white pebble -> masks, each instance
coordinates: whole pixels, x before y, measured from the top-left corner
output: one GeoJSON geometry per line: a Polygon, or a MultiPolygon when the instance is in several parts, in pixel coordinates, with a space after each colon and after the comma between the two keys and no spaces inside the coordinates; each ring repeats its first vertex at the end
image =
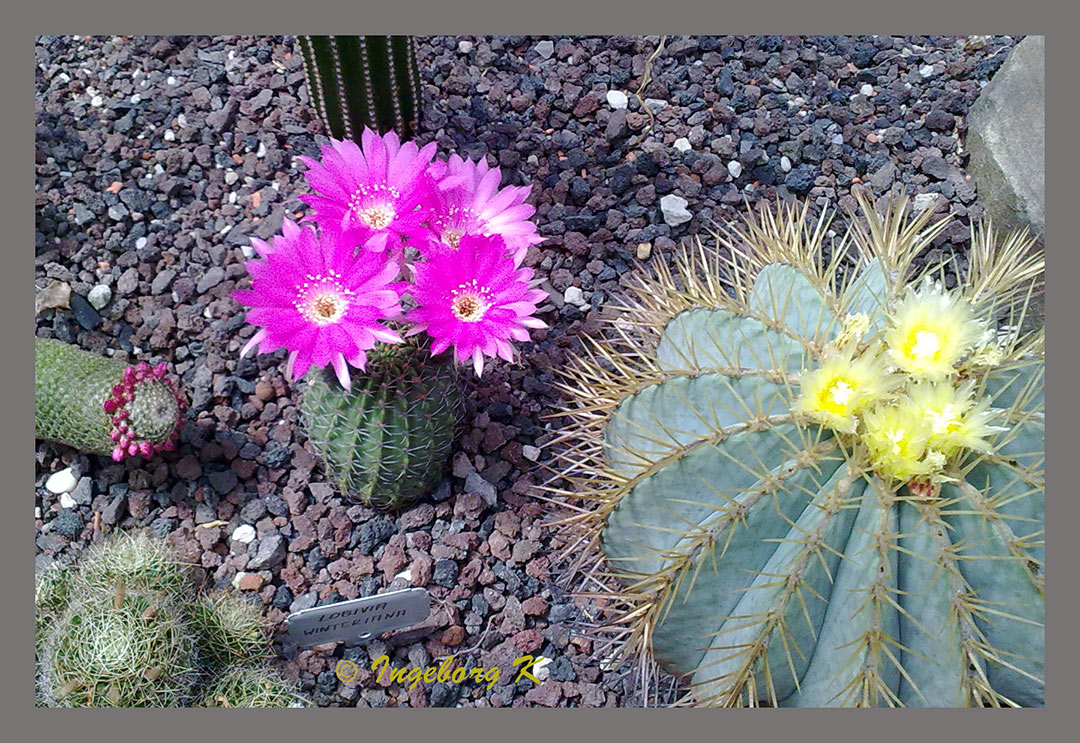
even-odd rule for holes
{"type": "Polygon", "coordinates": [[[792,168],[792,164],[790,160],[787,156],[782,156],[780,164],[783,172],[789,172],[792,168]]]}
{"type": "Polygon", "coordinates": [[[235,541],[245,544],[249,544],[255,540],[256,536],[256,531],[254,527],[248,524],[243,524],[235,529],[231,537],[235,541]]]}
{"type": "Polygon", "coordinates": [[[260,141],[256,154],[257,158],[264,158],[267,152],[266,144],[260,141]]]}
{"type": "Polygon", "coordinates": [[[547,666],[552,662],[552,659],[547,657],[542,657],[533,664],[533,672],[540,681],[543,681],[550,677],[550,670],[547,666]]]}
{"type": "Polygon", "coordinates": [[[693,215],[686,208],[688,204],[687,200],[679,196],[672,194],[668,194],[661,198],[660,202],[661,208],[665,223],[669,226],[675,227],[691,220],[693,215]]]}
{"type": "Polygon", "coordinates": [[[652,247],[651,243],[647,242],[642,242],[637,245],[636,252],[636,256],[640,261],[648,260],[651,255],[652,247]]]}
{"type": "Polygon", "coordinates": [[[935,68],[931,65],[924,65],[919,68],[919,73],[924,79],[931,77],[935,74],[935,68]]]}
{"type": "Polygon", "coordinates": [[[179,127],[183,128],[187,126],[187,120],[185,115],[182,113],[177,116],[176,122],[179,127]]]}
{"type": "Polygon", "coordinates": [[[831,137],[830,140],[831,143],[837,145],[842,145],[844,140],[842,134],[836,134],[831,137]]]}
{"type": "Polygon", "coordinates": [[[52,474],[45,483],[46,489],[55,494],[68,493],[72,491],[77,486],[77,481],[71,468],[69,467],[52,474]]]}
{"type": "Polygon", "coordinates": [[[172,86],[177,84],[177,81],[175,77],[171,76],[169,76],[166,81],[168,85],[172,86]]]}
{"type": "Polygon", "coordinates": [[[232,185],[236,183],[239,177],[235,171],[230,170],[225,172],[224,180],[227,185],[232,185]]]}
{"type": "Polygon", "coordinates": [[[35,518],[41,518],[41,511],[40,507],[35,507],[35,518]]]}
{"type": "Polygon", "coordinates": [[[132,104],[137,104],[141,102],[141,97],[139,94],[135,94],[131,96],[130,100],[132,104]]]}
{"type": "Polygon", "coordinates": [[[411,570],[407,568],[399,574],[395,575],[393,580],[396,581],[401,580],[408,583],[411,583],[412,577],[411,570]]]}
{"type": "Polygon", "coordinates": [[[457,49],[459,53],[464,54],[468,54],[473,50],[474,46],[472,42],[467,40],[463,40],[458,43],[457,49]]]}
{"type": "Polygon", "coordinates": [[[100,95],[95,95],[91,100],[91,106],[95,107],[99,107],[103,105],[103,99],[100,95]]]}
{"type": "Polygon", "coordinates": [[[580,307],[587,305],[583,292],[581,288],[574,286],[570,286],[564,291],[564,302],[580,307]]]}
{"type": "Polygon", "coordinates": [[[77,504],[73,497],[67,493],[61,493],[59,500],[61,507],[67,509],[74,508],[77,504]]]}
{"type": "Polygon", "coordinates": [[[175,140],[175,133],[170,129],[166,130],[163,136],[165,141],[170,141],[170,142],[175,140]]]}
{"type": "Polygon", "coordinates": [[[617,90],[609,90],[606,95],[607,102],[612,109],[619,110],[626,109],[628,105],[628,97],[625,92],[617,90]]]}
{"type": "Polygon", "coordinates": [[[860,89],[860,93],[865,96],[870,97],[874,92],[873,86],[868,83],[862,85],[860,89]]]}
{"type": "Polygon", "coordinates": [[[688,139],[684,137],[682,137],[675,140],[673,144],[674,148],[682,152],[691,151],[692,147],[688,139]]]}
{"type": "Polygon", "coordinates": [[[112,297],[112,291],[108,285],[100,284],[93,287],[87,295],[87,299],[90,305],[96,310],[100,310],[108,304],[112,297]]]}
{"type": "Polygon", "coordinates": [[[549,59],[554,53],[554,43],[550,40],[543,40],[536,45],[535,49],[538,54],[545,59],[549,59]]]}
{"type": "Polygon", "coordinates": [[[254,258],[255,252],[252,246],[248,245],[241,245],[241,251],[245,258],[249,259],[254,258]]]}
{"type": "Polygon", "coordinates": [[[732,178],[738,178],[741,174],[743,169],[742,164],[735,160],[731,160],[727,165],[727,169],[732,178]]]}
{"type": "Polygon", "coordinates": [[[527,445],[522,446],[522,456],[526,459],[533,462],[538,461],[541,451],[538,447],[527,445]]]}

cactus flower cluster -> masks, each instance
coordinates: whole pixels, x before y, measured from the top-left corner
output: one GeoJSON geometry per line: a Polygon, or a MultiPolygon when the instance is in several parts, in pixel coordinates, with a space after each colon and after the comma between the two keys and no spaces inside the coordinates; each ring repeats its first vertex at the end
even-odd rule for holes
{"type": "Polygon", "coordinates": [[[962,298],[945,292],[940,284],[926,280],[920,290],[910,288],[888,318],[888,326],[882,338],[872,343],[861,342],[870,325],[865,313],[849,314],[836,338],[828,346],[821,365],[800,375],[801,392],[793,408],[838,433],[853,434],[876,472],[888,478],[911,484],[920,492],[932,492],[934,485],[947,480],[946,464],[966,449],[987,453],[991,449],[987,437],[1006,428],[991,425],[990,398],[976,396],[975,382],[966,375],[986,357],[987,348],[995,345],[995,334],[976,319],[972,307],[962,298]]]}
{"type": "Polygon", "coordinates": [[[413,325],[408,334],[426,332],[434,341],[431,350],[434,355],[452,346],[458,362],[471,362],[478,376],[482,374],[485,357],[513,358],[509,340],[528,341],[528,329],[547,326],[533,315],[547,293],[536,288],[532,269],[520,267],[528,247],[541,241],[530,218],[535,208],[525,203],[529,187],[499,187],[500,170],[454,156],[448,161],[434,160],[435,143],[419,148],[412,142],[401,143],[394,131],[382,137],[365,128],[360,142],[332,139],[322,150],[322,159],[301,158],[312,193],[300,197],[315,210],[300,226],[287,220],[272,245],[253,238],[259,259],[247,262],[253,286],[232,296],[250,308],[247,321],[260,327],[242,352],[257,346],[262,354],[285,347],[290,353],[287,371],[290,377],[302,378],[309,368],[331,365],[345,390],[351,385],[349,366],[365,370],[367,354],[378,343],[401,343],[403,338],[383,322],[395,320],[413,325]],[[415,308],[406,312],[402,300],[407,294],[415,308]]]}

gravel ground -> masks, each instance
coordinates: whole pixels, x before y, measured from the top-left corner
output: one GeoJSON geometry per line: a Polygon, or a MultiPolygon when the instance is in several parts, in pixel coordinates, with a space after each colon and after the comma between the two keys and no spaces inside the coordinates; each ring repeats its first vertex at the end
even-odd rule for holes
{"type": "Polygon", "coordinates": [[[435,609],[426,625],[370,644],[308,649],[281,662],[318,706],[610,706],[641,703],[630,672],[601,670],[592,642],[577,630],[595,619],[589,602],[569,596],[553,556],[559,545],[541,525],[549,517],[536,489],[556,422],[540,417],[559,403],[553,377],[636,261],[666,260],[676,243],[740,212],[742,202],[794,195],[825,205],[851,207],[851,186],[941,194],[938,209],[959,217],[934,247],[964,263],[969,221],[982,215],[974,183],[963,174],[965,113],[1018,37],[669,37],[636,96],[661,37],[426,37],[418,46],[426,97],[420,142],[501,165],[505,184],[532,185],[542,243],[525,260],[547,279],[549,330],[535,333],[516,364],[494,363],[482,380],[468,379],[469,416],[447,477],[433,495],[396,517],[343,503],[326,482],[297,425],[298,388],[283,379],[283,354],[238,360],[239,349],[252,332],[229,293],[247,278],[242,264],[250,237],[271,238],[285,215],[299,216],[304,182],[294,155],[316,155],[323,130],[313,113],[292,37],[39,38],[36,48],[36,284],[55,279],[71,285],[71,308],[39,312],[35,331],[107,355],[174,364],[193,400],[177,452],[123,465],[51,444],[38,443],[35,536],[37,564],[70,561],[109,531],[145,527],[166,538],[215,585],[232,584],[261,598],[272,622],[302,608],[414,584],[429,589],[435,609]],[[342,656],[365,668],[384,651],[399,665],[430,666],[452,652],[472,665],[501,668],[499,685],[381,686],[363,669],[356,683],[342,684],[332,670],[342,656]],[[514,683],[512,660],[527,652],[552,658],[543,684],[514,683]],[[49,474],[71,465],[79,484],[63,501],[43,487],[49,474]],[[85,298],[102,284],[112,297],[98,312],[85,298]],[[253,524],[258,537],[247,545],[230,537],[241,524],[253,524]]]}

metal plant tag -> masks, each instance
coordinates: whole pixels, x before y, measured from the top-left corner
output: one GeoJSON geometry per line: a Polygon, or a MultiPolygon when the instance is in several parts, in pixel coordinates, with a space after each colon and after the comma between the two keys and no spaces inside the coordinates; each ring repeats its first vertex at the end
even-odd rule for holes
{"type": "Polygon", "coordinates": [[[362,637],[416,624],[427,619],[430,611],[430,598],[425,588],[411,588],[404,590],[349,600],[303,610],[291,614],[286,620],[286,643],[304,647],[326,643],[355,640],[362,637]]]}

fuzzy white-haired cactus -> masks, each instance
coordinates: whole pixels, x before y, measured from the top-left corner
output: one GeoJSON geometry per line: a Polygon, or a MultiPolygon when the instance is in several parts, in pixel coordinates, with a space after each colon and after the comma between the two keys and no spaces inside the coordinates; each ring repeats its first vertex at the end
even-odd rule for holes
{"type": "Polygon", "coordinates": [[[902,198],[882,217],[864,200],[849,229],[830,241],[828,216],[810,220],[806,206],[766,209],[718,235],[715,250],[698,242],[678,255],[674,272],[660,262],[655,277],[640,277],[635,294],[565,374],[571,426],[562,437],[562,497],[579,512],[565,521],[577,555],[598,547],[607,569],[590,569],[590,578],[606,580],[612,631],[626,652],[657,663],[686,681],[687,703],[708,706],[1042,706],[1044,699],[1044,337],[1042,329],[1025,330],[1030,299],[1043,288],[1044,260],[1027,237],[1014,234],[999,244],[992,230],[978,231],[956,289],[944,289],[942,266],[917,267],[915,260],[946,225],[927,212],[911,217],[902,198]]]}

